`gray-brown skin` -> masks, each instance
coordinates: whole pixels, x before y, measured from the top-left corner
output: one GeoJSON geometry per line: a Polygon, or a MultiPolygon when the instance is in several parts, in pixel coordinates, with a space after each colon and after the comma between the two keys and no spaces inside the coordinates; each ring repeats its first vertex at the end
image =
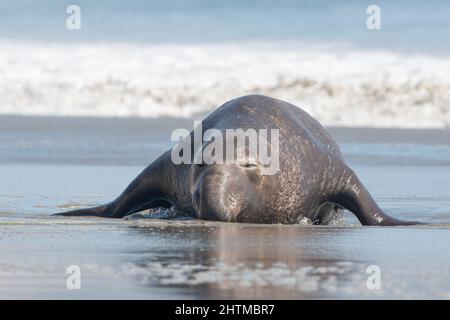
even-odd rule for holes
{"type": "MultiPolygon", "coordinates": [[[[59,215],[75,216],[79,215],[118,218],[143,210],[156,207],[174,207],[178,210],[199,219],[235,222],[262,223],[279,223],[288,224],[297,223],[303,218],[309,218],[314,224],[327,224],[334,212],[341,208],[345,208],[354,213],[363,225],[378,225],[383,226],[419,224],[415,222],[401,221],[388,216],[381,210],[355,174],[344,162],[338,145],[321,125],[302,109],[283,101],[262,95],[250,95],[231,100],[220,107],[202,121],[203,131],[211,128],[220,129],[224,134],[226,129],[279,129],[279,171],[274,175],[261,175],[261,163],[253,164],[186,164],[176,165],[172,162],[170,149],[146,168],[126,189],[119,197],[110,203],[97,207],[66,212],[59,215]]],[[[192,158],[195,152],[192,145],[192,158]]]]}

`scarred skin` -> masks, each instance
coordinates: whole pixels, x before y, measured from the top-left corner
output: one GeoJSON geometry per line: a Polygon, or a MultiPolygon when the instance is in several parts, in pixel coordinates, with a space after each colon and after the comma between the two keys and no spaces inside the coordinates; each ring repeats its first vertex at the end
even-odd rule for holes
{"type": "Polygon", "coordinates": [[[388,216],[379,208],[353,171],[345,164],[338,145],[320,124],[302,109],[283,101],[260,95],[249,95],[232,100],[219,107],[202,121],[203,132],[210,128],[218,129],[225,133],[225,129],[279,129],[279,171],[273,175],[262,175],[261,164],[183,164],[177,165],[172,162],[170,149],[146,168],[126,189],[120,196],[111,202],[102,206],[59,213],[59,215],[76,216],[81,215],[120,218],[145,209],[164,206],[173,206],[178,210],[199,219],[234,222],[261,223],[279,223],[288,224],[297,223],[303,218],[307,218],[316,224],[326,224],[334,212],[341,208],[346,208],[354,214],[363,225],[375,225],[384,226],[420,224],[416,222],[401,221],[388,216]]]}

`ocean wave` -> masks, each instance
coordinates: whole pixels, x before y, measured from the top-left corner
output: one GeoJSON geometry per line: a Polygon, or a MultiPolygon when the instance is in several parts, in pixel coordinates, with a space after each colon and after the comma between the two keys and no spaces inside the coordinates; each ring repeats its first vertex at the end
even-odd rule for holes
{"type": "Polygon", "coordinates": [[[297,43],[201,44],[138,44],[104,43],[90,44],[10,42],[2,41],[0,45],[0,114],[114,117],[200,117],[231,98],[251,93],[266,94],[283,99],[302,107],[325,125],[349,126],[450,128],[450,56],[421,55],[379,50],[375,51],[347,48],[335,48],[297,43]]]}

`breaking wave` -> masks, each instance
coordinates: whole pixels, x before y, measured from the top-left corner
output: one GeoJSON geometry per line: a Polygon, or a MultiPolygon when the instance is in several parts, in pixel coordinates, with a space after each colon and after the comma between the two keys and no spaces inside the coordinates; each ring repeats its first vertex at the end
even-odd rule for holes
{"type": "Polygon", "coordinates": [[[0,114],[71,116],[132,117],[158,117],[165,116],[188,117],[203,115],[231,98],[251,93],[262,93],[283,99],[302,107],[325,125],[350,126],[448,128],[450,124],[450,56],[424,55],[379,50],[373,51],[344,47],[330,47],[297,43],[199,44],[128,44],[122,43],[82,44],[11,42],[1,41],[0,46],[0,114]]]}

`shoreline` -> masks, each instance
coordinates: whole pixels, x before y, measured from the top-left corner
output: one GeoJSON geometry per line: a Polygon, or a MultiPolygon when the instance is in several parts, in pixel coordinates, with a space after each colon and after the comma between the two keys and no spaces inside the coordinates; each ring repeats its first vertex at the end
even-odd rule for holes
{"type": "MultiPolygon", "coordinates": [[[[157,134],[158,138],[162,138],[166,135],[168,141],[170,141],[170,134],[172,130],[179,128],[193,129],[193,121],[204,118],[204,114],[197,117],[162,117],[154,118],[132,117],[98,117],[58,116],[0,115],[0,134],[8,133],[12,135],[27,132],[31,134],[37,134],[55,132],[80,136],[87,134],[91,135],[114,134],[134,136],[148,133],[157,134]]],[[[371,143],[414,143],[450,145],[450,128],[407,128],[385,127],[357,127],[335,126],[323,126],[337,142],[347,142],[352,141],[371,143]]]]}

